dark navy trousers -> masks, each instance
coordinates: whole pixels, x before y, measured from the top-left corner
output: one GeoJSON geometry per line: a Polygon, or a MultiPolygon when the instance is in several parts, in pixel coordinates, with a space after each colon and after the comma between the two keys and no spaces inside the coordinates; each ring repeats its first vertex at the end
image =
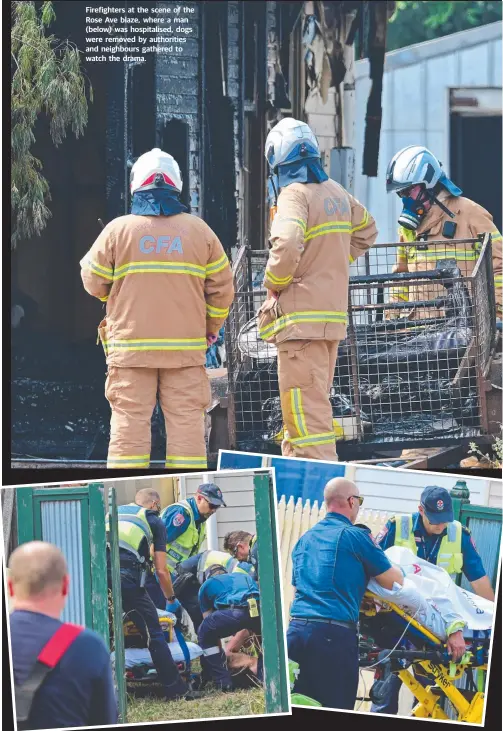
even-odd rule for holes
{"type": "Polygon", "coordinates": [[[296,619],[291,619],[287,634],[288,657],[299,664],[299,675],[294,687],[294,692],[308,696],[320,702],[323,707],[330,708],[353,710],[357,696],[358,682],[358,642],[356,629],[347,628],[339,625],[296,619]]]}
{"type": "Polygon", "coordinates": [[[225,652],[217,650],[219,640],[233,635],[245,628],[257,634],[261,634],[261,624],[260,617],[250,618],[249,609],[245,608],[222,609],[214,611],[203,620],[198,632],[198,643],[203,650],[210,650],[210,655],[205,652],[201,659],[201,664],[205,675],[218,684],[229,689],[232,685],[231,676],[226,664],[225,652]]]}
{"type": "Polygon", "coordinates": [[[150,652],[159,680],[164,686],[167,699],[183,694],[188,690],[180,676],[161,628],[156,609],[146,589],[139,586],[139,577],[137,572],[121,568],[121,588],[123,611],[136,626],[150,652]]]}

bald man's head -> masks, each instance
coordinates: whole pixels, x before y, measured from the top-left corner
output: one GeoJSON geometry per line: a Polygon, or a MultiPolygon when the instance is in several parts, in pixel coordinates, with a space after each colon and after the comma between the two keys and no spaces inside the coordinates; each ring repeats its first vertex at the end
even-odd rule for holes
{"type": "Polygon", "coordinates": [[[52,544],[40,541],[34,541],[23,544],[14,550],[10,557],[8,565],[9,571],[9,582],[13,589],[13,594],[16,598],[24,600],[32,600],[55,593],[60,593],[68,573],[66,561],[60,549],[52,544]]]}
{"type": "Polygon", "coordinates": [[[355,483],[343,477],[338,477],[329,481],[324,489],[324,498],[328,512],[336,512],[346,515],[353,523],[358,513],[359,507],[359,502],[355,499],[350,499],[359,496],[359,491],[355,483]]]}
{"type": "Polygon", "coordinates": [[[150,488],[141,488],[136,494],[135,498],[135,502],[139,505],[147,509],[149,509],[156,505],[160,506],[160,496],[158,492],[150,488]]]}

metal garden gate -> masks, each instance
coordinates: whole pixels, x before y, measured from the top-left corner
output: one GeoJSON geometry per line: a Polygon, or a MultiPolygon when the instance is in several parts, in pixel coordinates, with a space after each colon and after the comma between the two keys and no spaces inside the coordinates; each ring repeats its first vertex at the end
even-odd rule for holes
{"type": "MultiPolygon", "coordinates": [[[[496,588],[496,584],[500,559],[500,546],[502,526],[502,510],[498,508],[477,505],[465,504],[461,507],[459,521],[469,529],[482,560],[485,569],[493,587],[496,588]]],[[[462,587],[470,590],[470,585],[464,575],[461,582],[462,587]]]]}
{"type": "Polygon", "coordinates": [[[265,705],[267,713],[289,712],[289,696],[287,676],[285,636],[283,623],[280,560],[278,549],[276,519],[276,498],[270,470],[257,471],[254,475],[254,496],[257,536],[258,558],[260,570],[260,594],[264,676],[265,705]]]}

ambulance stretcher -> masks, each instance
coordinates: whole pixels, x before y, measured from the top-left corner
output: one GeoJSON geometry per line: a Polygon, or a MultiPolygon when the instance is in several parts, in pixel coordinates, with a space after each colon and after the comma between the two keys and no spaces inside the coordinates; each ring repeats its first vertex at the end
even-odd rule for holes
{"type": "Polygon", "coordinates": [[[467,648],[465,654],[458,664],[451,663],[445,644],[412,616],[395,604],[367,591],[360,612],[360,667],[377,667],[376,679],[390,672],[398,676],[417,701],[410,714],[415,717],[451,720],[442,706],[448,698],[457,715],[454,720],[476,724],[482,724],[484,708],[486,678],[490,640],[490,631],[473,632],[465,640],[467,648]],[[426,676],[431,683],[425,687],[408,671],[411,666],[418,675],[426,676]],[[467,676],[469,688],[456,688],[455,681],[467,676]],[[391,645],[388,639],[392,636],[402,639],[394,649],[385,649],[391,645]]]}

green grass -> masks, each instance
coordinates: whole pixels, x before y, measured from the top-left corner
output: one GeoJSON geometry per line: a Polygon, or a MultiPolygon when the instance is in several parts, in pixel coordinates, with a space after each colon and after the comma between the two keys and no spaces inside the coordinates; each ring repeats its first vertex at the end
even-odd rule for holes
{"type": "Polygon", "coordinates": [[[240,690],[230,693],[212,692],[200,699],[192,701],[168,701],[154,697],[140,698],[128,694],[127,719],[128,723],[214,718],[218,717],[248,715],[265,713],[265,705],[264,692],[262,688],[255,688],[246,690],[240,690]]]}

